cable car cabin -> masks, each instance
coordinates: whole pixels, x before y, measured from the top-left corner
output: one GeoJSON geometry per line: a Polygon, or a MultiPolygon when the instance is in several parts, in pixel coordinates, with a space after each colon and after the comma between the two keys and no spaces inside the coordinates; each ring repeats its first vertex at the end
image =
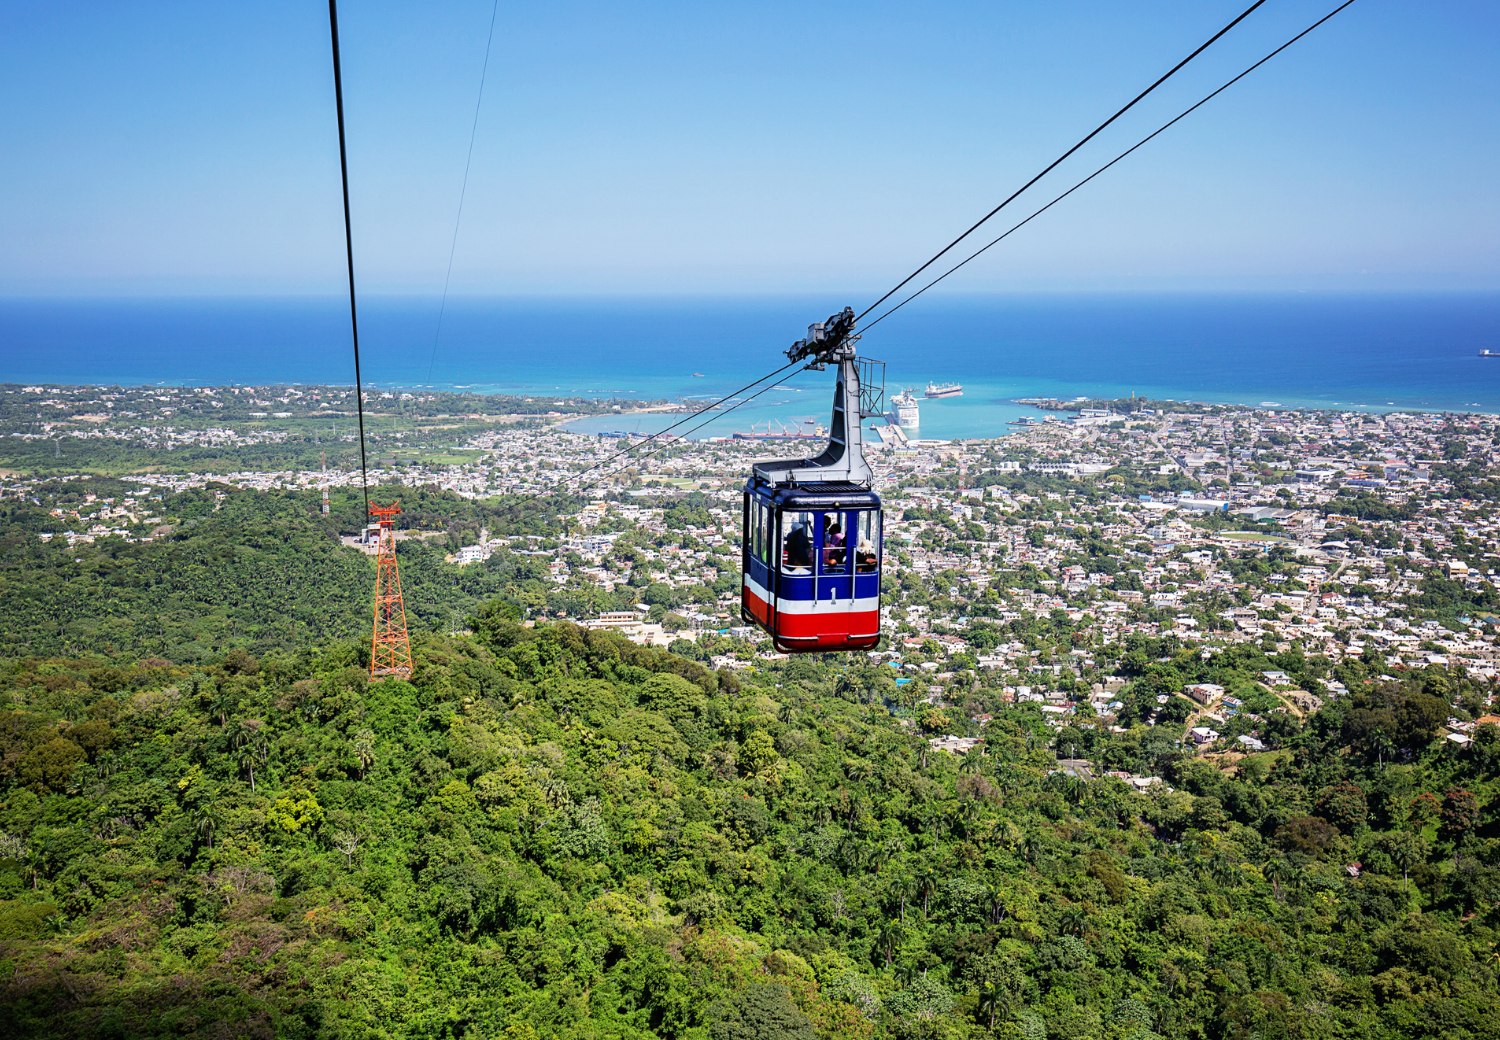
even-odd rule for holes
{"type": "Polygon", "coordinates": [[[860,650],[873,648],[880,639],[881,504],[875,492],[848,482],[817,482],[791,486],[759,486],[745,491],[742,617],[765,628],[777,649],[784,652],[860,650]]]}
{"type": "Polygon", "coordinates": [[[880,392],[871,392],[873,380],[860,378],[879,364],[854,358],[853,312],[848,310],[810,328],[809,335],[786,353],[795,361],[814,355],[810,368],[839,364],[829,444],[816,458],[755,463],[743,493],[742,618],[765,629],[781,652],[870,650],[880,641],[881,501],[872,489],[873,475],[861,452],[861,418],[881,414],[880,392]]]}

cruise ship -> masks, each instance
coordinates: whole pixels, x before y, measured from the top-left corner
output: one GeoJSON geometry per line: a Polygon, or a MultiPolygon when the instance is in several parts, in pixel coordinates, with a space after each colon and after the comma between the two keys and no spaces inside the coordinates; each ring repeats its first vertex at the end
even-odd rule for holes
{"type": "Polygon", "coordinates": [[[894,395],[891,399],[893,410],[888,417],[889,421],[908,429],[916,429],[919,425],[920,419],[918,401],[912,390],[909,388],[902,393],[894,395]]]}
{"type": "Polygon", "coordinates": [[[942,384],[928,383],[925,390],[925,398],[942,398],[962,395],[964,387],[957,383],[946,383],[942,384]]]}

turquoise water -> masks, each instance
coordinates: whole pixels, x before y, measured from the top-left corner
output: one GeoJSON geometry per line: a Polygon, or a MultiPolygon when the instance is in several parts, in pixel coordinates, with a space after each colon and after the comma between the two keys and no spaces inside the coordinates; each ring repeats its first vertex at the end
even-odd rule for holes
{"type": "MultiPolygon", "coordinates": [[[[801,393],[775,390],[691,433],[692,438],[722,436],[737,432],[782,432],[790,429],[808,430],[819,424],[827,427],[832,404],[833,378],[831,370],[821,376],[807,373],[797,381],[806,385],[801,393]]],[[[1021,405],[982,386],[966,385],[964,396],[933,400],[922,399],[922,386],[915,387],[920,407],[921,425],[919,431],[907,431],[911,436],[932,439],[950,439],[1000,436],[1010,431],[1009,421],[1025,416],[1037,419],[1059,414],[1021,405]]],[[[686,412],[594,416],[567,424],[577,432],[594,433],[615,432],[641,434],[657,433],[686,417],[686,412]]],[[[672,431],[682,436],[711,418],[712,414],[706,414],[672,431]]],[[[887,390],[887,398],[902,389],[891,385],[887,390]]],[[[872,420],[868,425],[877,426],[884,424],[872,420]]]]}
{"type": "MultiPolygon", "coordinates": [[[[963,382],[963,397],[922,402],[922,435],[942,438],[996,435],[1026,409],[1012,403],[1019,397],[1129,396],[1319,408],[1500,411],[1500,361],[1478,358],[1480,347],[1500,350],[1500,293],[1388,295],[1045,295],[923,299],[876,327],[861,343],[860,353],[887,361],[887,393],[932,382],[963,382]]],[[[368,385],[458,387],[490,392],[708,401],[780,366],[784,349],[810,323],[855,300],[799,298],[715,300],[450,300],[439,326],[437,300],[375,297],[360,304],[363,375],[368,385]]],[[[349,325],[344,302],[335,299],[33,300],[0,299],[0,382],[146,384],[352,383],[349,325]]],[[[800,373],[702,434],[720,434],[768,422],[826,421],[832,374],[800,373]]],[[[605,429],[659,429],[659,416],[627,416],[605,429]]]]}

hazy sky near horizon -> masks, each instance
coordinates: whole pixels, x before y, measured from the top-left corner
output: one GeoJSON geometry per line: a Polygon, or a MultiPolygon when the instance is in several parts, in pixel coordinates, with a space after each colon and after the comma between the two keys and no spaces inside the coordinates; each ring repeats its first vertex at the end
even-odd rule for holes
{"type": "MultiPolygon", "coordinates": [[[[500,4],[451,280],[455,294],[853,293],[856,305],[883,292],[1240,11],[1249,0],[1069,0],[600,3],[500,4]]],[[[950,280],[955,291],[1115,289],[1500,289],[1500,5],[1489,0],[1363,0],[950,280]]],[[[326,5],[314,1],[81,3],[8,3],[0,57],[0,294],[341,293],[346,283],[326,5]]],[[[361,292],[434,294],[443,290],[492,8],[488,0],[425,4],[346,0],[340,13],[356,262],[361,292]]],[[[1052,197],[1332,8],[1336,0],[1273,0],[996,220],[990,237],[1052,197]]]]}

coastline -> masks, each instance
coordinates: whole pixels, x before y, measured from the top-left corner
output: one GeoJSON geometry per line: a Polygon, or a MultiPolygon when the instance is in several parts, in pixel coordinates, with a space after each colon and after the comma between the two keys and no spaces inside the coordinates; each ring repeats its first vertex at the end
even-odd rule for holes
{"type": "MultiPolygon", "coordinates": [[[[1207,392],[1197,397],[1159,397],[1152,395],[1002,394],[1009,387],[970,383],[963,396],[921,400],[921,425],[907,433],[914,439],[934,442],[1001,440],[1030,423],[1072,421],[1085,409],[1103,409],[1125,418],[1132,410],[1193,413],[1239,411],[1248,413],[1470,415],[1500,415],[1500,408],[1415,406],[1393,403],[1349,403],[1284,395],[1286,400],[1251,400],[1207,392]]],[[[693,416],[703,402],[718,399],[702,392],[691,397],[640,399],[610,396],[604,391],[555,384],[546,391],[470,384],[451,386],[369,382],[366,395],[439,395],[517,403],[516,412],[461,409],[462,414],[488,422],[512,413],[516,419],[542,419],[555,428],[590,436],[653,436],[693,416]]],[[[803,387],[777,386],[774,392],[737,409],[723,404],[673,432],[695,442],[723,439],[767,429],[789,428],[811,423],[828,425],[832,388],[805,380],[803,387]]],[[[206,389],[244,393],[280,388],[352,392],[352,385],[275,383],[171,384],[158,381],[149,384],[93,383],[0,383],[0,393],[54,389],[65,396],[76,390],[148,391],[153,388],[206,389]]],[[[328,419],[352,417],[352,408],[342,407],[317,413],[328,419]]],[[[365,412],[371,417],[388,414],[381,403],[372,399],[365,412]]],[[[618,388],[608,394],[645,393],[631,388],[618,388]]],[[[889,424],[874,418],[866,425],[875,428],[889,424]]],[[[887,402],[895,384],[887,380],[887,402]]],[[[69,416],[79,422],[91,417],[69,416]]]]}
{"type": "MultiPolygon", "coordinates": [[[[941,297],[865,336],[860,353],[886,362],[886,395],[937,380],[964,384],[963,397],[923,400],[923,422],[960,437],[1002,427],[1026,398],[1176,400],[1255,407],[1265,402],[1320,410],[1500,413],[1500,367],[1477,355],[1500,327],[1500,293],[1402,294],[1077,294],[941,297]],[[1011,412],[984,418],[986,408],[1011,412]]],[[[366,387],[548,397],[569,396],[642,405],[709,399],[764,374],[781,360],[780,347],[809,313],[828,313],[805,298],[754,298],[735,300],[464,300],[451,307],[437,342],[431,301],[372,299],[360,316],[366,387]],[[711,349],[705,349],[704,328],[717,330],[711,349]]],[[[353,382],[346,315],[330,300],[23,300],[0,298],[0,379],[6,382],[137,386],[334,385],[353,382]]],[[[771,405],[752,421],[825,420],[831,384],[811,374],[784,375],[754,406],[771,405]]]]}

